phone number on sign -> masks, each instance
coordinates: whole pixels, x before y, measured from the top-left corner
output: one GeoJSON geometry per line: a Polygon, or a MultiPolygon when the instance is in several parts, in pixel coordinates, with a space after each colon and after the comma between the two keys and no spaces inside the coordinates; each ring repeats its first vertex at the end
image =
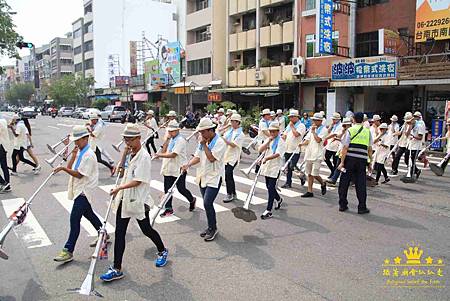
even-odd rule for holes
{"type": "Polygon", "coordinates": [[[432,20],[427,21],[417,22],[417,28],[424,28],[436,26],[445,25],[450,23],[450,18],[449,17],[445,18],[432,20]]]}

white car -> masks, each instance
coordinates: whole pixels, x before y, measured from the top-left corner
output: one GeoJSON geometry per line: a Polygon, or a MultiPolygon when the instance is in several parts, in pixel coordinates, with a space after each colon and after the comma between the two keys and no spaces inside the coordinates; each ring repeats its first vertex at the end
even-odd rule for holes
{"type": "Polygon", "coordinates": [[[89,119],[89,117],[91,114],[95,114],[100,115],[101,111],[95,108],[88,108],[87,110],[82,113],[82,118],[85,119],[89,119]]]}

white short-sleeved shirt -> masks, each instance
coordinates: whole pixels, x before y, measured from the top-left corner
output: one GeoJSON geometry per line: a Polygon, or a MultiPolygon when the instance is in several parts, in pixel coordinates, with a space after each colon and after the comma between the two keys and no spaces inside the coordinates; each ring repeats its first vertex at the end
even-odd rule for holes
{"type": "Polygon", "coordinates": [[[243,133],[241,128],[237,128],[239,129],[232,129],[228,130],[224,133],[223,138],[230,142],[234,143],[237,147],[232,147],[228,145],[227,146],[224,157],[224,164],[228,164],[233,165],[240,161],[241,153],[242,146],[245,138],[244,133],[243,133]],[[232,131],[232,133],[229,132],[232,131]]]}
{"type": "Polygon", "coordinates": [[[141,220],[145,218],[145,204],[151,206],[154,204],[150,194],[151,174],[151,158],[147,151],[142,147],[137,154],[128,161],[128,166],[125,170],[121,183],[123,185],[132,181],[137,181],[141,182],[138,186],[120,191],[116,196],[115,201],[115,212],[122,201],[121,218],[127,218],[132,217],[141,220]]]}
{"type": "Polygon", "coordinates": [[[184,137],[180,133],[175,137],[170,139],[169,144],[167,151],[169,153],[174,153],[178,155],[174,158],[163,158],[162,161],[161,171],[161,175],[166,176],[178,177],[180,174],[180,170],[181,166],[187,162],[187,143],[184,137]],[[174,140],[173,149],[169,149],[170,144],[174,140]]]}
{"type": "Polygon", "coordinates": [[[403,124],[402,128],[400,129],[402,134],[401,135],[399,138],[399,141],[398,146],[401,147],[407,147],[408,141],[408,137],[406,136],[406,132],[409,126],[410,125],[406,124],[407,123],[403,124]]]}
{"type": "MultiPolygon", "coordinates": [[[[333,152],[337,152],[339,148],[340,142],[339,140],[335,140],[332,138],[330,139],[329,139],[326,146],[326,150],[332,151],[333,152]]],[[[342,127],[341,122],[339,122],[334,125],[332,125],[330,131],[329,130],[328,135],[330,134],[334,134],[338,135],[342,131],[342,127]]]]}
{"type": "Polygon", "coordinates": [[[388,156],[390,152],[389,143],[389,136],[386,132],[384,135],[380,137],[379,141],[377,143],[377,151],[375,154],[375,159],[374,157],[375,162],[380,164],[384,164],[387,156],[388,156]],[[384,145],[388,147],[386,147],[382,146],[384,145]]]}
{"type": "Polygon", "coordinates": [[[295,125],[297,131],[300,135],[296,137],[294,135],[291,129],[290,128],[290,124],[287,126],[285,131],[283,132],[286,136],[286,148],[285,152],[288,153],[299,153],[301,149],[297,146],[301,143],[304,136],[306,132],[306,127],[302,122],[298,121],[297,125],[295,125]]]}
{"type": "Polygon", "coordinates": [[[397,143],[399,139],[398,136],[394,135],[395,133],[399,131],[400,127],[398,123],[396,121],[395,123],[391,123],[388,127],[387,134],[387,145],[391,146],[396,144],[397,143]]]}
{"type": "Polygon", "coordinates": [[[89,136],[89,143],[91,147],[91,149],[95,151],[100,142],[104,135],[104,131],[105,127],[103,123],[99,119],[96,124],[92,133],[95,136],[89,136]]]}
{"type": "Polygon", "coordinates": [[[145,124],[150,127],[154,129],[152,130],[153,129],[148,129],[147,134],[148,136],[152,134],[153,132],[157,130],[158,126],[156,121],[153,117],[145,121],[145,124]]]}
{"type": "Polygon", "coordinates": [[[258,126],[259,129],[258,134],[258,139],[260,143],[261,143],[267,139],[268,137],[263,131],[269,130],[268,129],[271,122],[266,120],[262,118],[261,119],[258,126]]]}
{"type": "Polygon", "coordinates": [[[276,121],[278,121],[280,126],[280,132],[284,132],[284,131],[286,128],[285,120],[286,121],[284,116],[283,115],[281,116],[276,117],[276,121]]]}
{"type": "Polygon", "coordinates": [[[16,127],[15,131],[18,136],[14,136],[14,149],[20,150],[19,149],[22,147],[26,149],[28,145],[28,140],[27,138],[28,130],[25,125],[23,121],[19,121],[16,126],[16,127]]]}
{"type": "Polygon", "coordinates": [[[225,167],[223,159],[227,147],[224,141],[216,134],[217,139],[214,145],[211,150],[212,154],[216,160],[213,162],[209,161],[204,150],[200,149],[200,144],[197,149],[194,156],[200,159],[200,162],[197,169],[196,183],[204,188],[208,186],[215,188],[219,188],[219,183],[221,178],[224,177],[225,171],[224,167],[225,167]]]}
{"type": "Polygon", "coordinates": [[[283,158],[285,153],[286,147],[286,142],[280,137],[278,140],[278,145],[274,153],[272,148],[274,144],[274,140],[270,142],[268,151],[266,156],[269,156],[273,154],[279,154],[280,156],[274,159],[268,161],[264,164],[261,167],[261,175],[273,178],[277,178],[280,171],[283,166],[283,158]]]}
{"type": "MultiPolygon", "coordinates": [[[[371,135],[373,138],[374,139],[379,135],[380,131],[377,126],[372,125],[370,128],[370,131],[371,135]]],[[[378,146],[375,143],[373,146],[372,144],[372,148],[375,152],[376,151],[378,146]]]]}
{"type": "MultiPolygon", "coordinates": [[[[70,176],[68,184],[68,199],[73,200],[77,197],[82,193],[84,193],[88,200],[92,200],[94,191],[98,184],[98,165],[95,154],[92,149],[88,149],[81,158],[80,164],[77,170],[83,177],[79,179],[75,177],[70,176]]],[[[80,155],[80,150],[73,164],[72,168],[75,168],[75,165],[80,155]]]]}
{"type": "Polygon", "coordinates": [[[324,153],[324,149],[323,145],[324,143],[324,139],[327,135],[328,132],[325,126],[326,125],[323,125],[316,129],[317,136],[321,138],[322,139],[320,143],[317,142],[314,138],[311,132],[310,132],[306,135],[305,140],[308,140],[309,142],[305,150],[305,160],[310,161],[323,160],[324,153]]]}
{"type": "Polygon", "coordinates": [[[9,151],[11,147],[11,144],[9,135],[7,122],[5,119],[1,118],[0,119],[0,145],[2,145],[5,151],[9,151]]]}
{"type": "Polygon", "coordinates": [[[418,140],[412,137],[414,136],[423,135],[423,137],[426,133],[426,130],[422,123],[418,122],[416,122],[412,130],[411,129],[410,137],[408,137],[408,144],[407,148],[410,150],[420,150],[422,147],[422,142],[423,138],[419,140],[418,140]]]}

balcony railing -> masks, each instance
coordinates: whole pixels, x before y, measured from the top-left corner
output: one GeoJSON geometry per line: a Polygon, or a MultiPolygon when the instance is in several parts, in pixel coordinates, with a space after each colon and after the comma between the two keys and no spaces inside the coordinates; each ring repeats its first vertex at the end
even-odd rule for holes
{"type": "Polygon", "coordinates": [[[446,79],[450,78],[450,53],[441,53],[439,54],[434,54],[414,56],[406,56],[400,58],[400,63],[398,73],[399,80],[415,80],[438,79],[446,79]]]}

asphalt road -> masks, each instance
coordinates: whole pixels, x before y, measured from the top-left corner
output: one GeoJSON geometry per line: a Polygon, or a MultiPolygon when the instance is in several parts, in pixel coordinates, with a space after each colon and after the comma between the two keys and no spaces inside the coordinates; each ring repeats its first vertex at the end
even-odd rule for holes
{"type": "MultiPolygon", "coordinates": [[[[443,177],[437,177],[428,170],[424,170],[419,181],[413,184],[404,184],[396,177],[388,184],[368,189],[368,205],[372,213],[362,216],[356,214],[357,203],[353,189],[349,192],[350,212],[338,213],[337,188],[330,188],[324,197],[315,189],[316,198],[302,199],[298,196],[306,190],[296,182],[293,189],[281,191],[285,201],[281,210],[274,212],[274,218],[246,223],[235,218],[231,209],[244,203],[225,204],[221,201],[225,196],[222,192],[216,199],[219,234],[215,241],[206,244],[198,235],[206,226],[205,212],[199,206],[193,213],[188,211],[186,202],[181,199],[174,199],[175,217],[155,224],[170,252],[168,266],[156,269],[154,263],[156,248],[140,231],[135,221],[130,222],[123,265],[126,278],[106,284],[98,280],[99,274],[105,271],[112,259],[113,249],[109,250],[110,259],[97,264],[95,287],[108,300],[408,300],[450,300],[449,280],[450,242],[448,234],[450,227],[450,175],[448,171],[443,177]],[[423,253],[420,259],[423,264],[429,256],[436,264],[440,258],[444,266],[424,266],[423,269],[441,269],[442,276],[436,275],[428,277],[440,282],[440,288],[392,287],[386,284],[387,276],[383,265],[388,258],[392,264],[397,256],[405,263],[404,249],[413,244],[419,244],[423,253]]],[[[65,265],[56,264],[52,259],[64,245],[68,235],[70,203],[64,198],[68,177],[58,173],[39,194],[33,204],[26,223],[10,233],[3,246],[10,256],[10,260],[0,260],[0,300],[84,300],[89,298],[67,291],[80,286],[86,275],[93,250],[87,245],[93,240],[91,228],[83,226],[76,248],[74,261],[65,265]]],[[[19,175],[12,178],[12,193],[0,195],[0,226],[7,223],[6,212],[31,195],[52,170],[43,160],[52,156],[45,145],[52,144],[69,132],[72,125],[84,122],[78,119],[39,117],[32,122],[35,151],[43,167],[42,172],[36,177],[28,166],[19,165],[19,175]]],[[[114,182],[106,168],[100,165],[99,188],[92,204],[98,214],[104,216],[109,198],[106,192],[114,182]]],[[[108,126],[105,144],[109,153],[117,160],[119,156],[109,145],[119,141],[123,125],[112,124],[108,126]]],[[[155,160],[152,167],[152,195],[156,201],[161,195],[160,161],[155,160]]],[[[262,178],[256,190],[255,204],[251,205],[258,217],[265,209],[266,192],[262,178]]],[[[252,184],[236,171],[237,191],[244,198],[252,184]]],[[[194,195],[201,196],[198,188],[189,177],[187,187],[194,195]]],[[[256,156],[244,156],[240,168],[247,167],[256,156]]],[[[402,279],[417,280],[418,276],[410,275],[402,279]]],[[[191,140],[189,152],[193,152],[195,145],[191,140]]],[[[114,216],[108,221],[114,229],[114,216]]],[[[190,130],[182,130],[183,135],[189,136],[190,130]]],[[[321,174],[329,175],[324,166],[321,174]]],[[[406,267],[400,265],[395,267],[402,270],[406,267]]],[[[189,176],[195,176],[193,169],[189,176]]],[[[435,163],[440,159],[432,158],[435,163]]]]}

